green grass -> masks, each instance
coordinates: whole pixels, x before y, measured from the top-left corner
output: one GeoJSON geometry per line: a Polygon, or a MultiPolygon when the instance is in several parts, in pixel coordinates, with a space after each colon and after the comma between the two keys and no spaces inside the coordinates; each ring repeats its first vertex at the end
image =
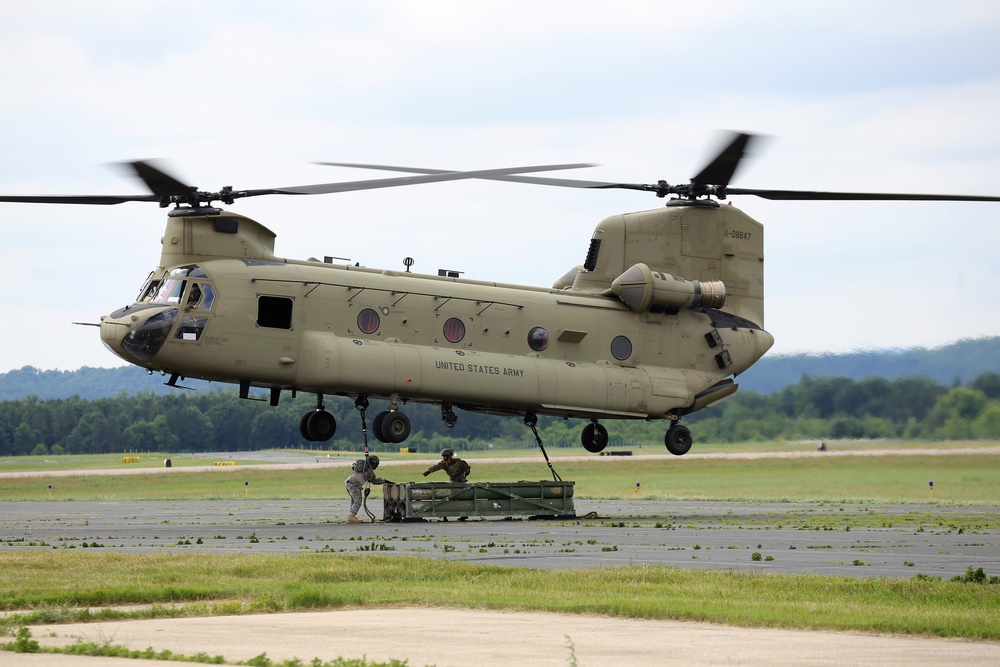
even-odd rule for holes
{"type": "MultiPolygon", "coordinates": [[[[845,500],[887,503],[927,503],[930,499],[929,481],[934,481],[934,501],[939,504],[982,505],[1000,504],[1000,458],[994,454],[847,456],[815,455],[801,458],[701,459],[674,457],[650,461],[628,457],[595,457],[585,460],[553,459],[553,465],[563,479],[576,481],[575,497],[588,499],[707,500],[841,502],[845,500]]],[[[344,455],[342,460],[302,469],[263,469],[241,461],[237,465],[190,472],[179,466],[164,474],[39,476],[0,479],[0,501],[61,500],[190,500],[252,498],[263,499],[347,499],[343,483],[354,455],[344,455]]],[[[485,462],[469,455],[473,470],[470,481],[507,481],[552,479],[541,455],[534,452],[524,454],[530,461],[485,462]]],[[[404,460],[380,468],[379,473],[397,482],[422,481],[429,459],[410,463],[404,460]]],[[[94,462],[84,461],[77,470],[93,469],[94,462]]],[[[442,472],[426,481],[447,481],[442,472]]],[[[304,462],[315,463],[315,457],[303,456],[304,462]]]]}
{"type": "Polygon", "coordinates": [[[324,555],[53,553],[0,552],[0,609],[24,611],[3,621],[9,633],[20,625],[105,618],[229,614],[405,605],[606,615],[625,618],[694,620],[754,627],[817,628],[1000,640],[996,613],[1000,605],[1000,586],[921,579],[894,580],[637,567],[553,571],[478,565],[407,557],[324,555]],[[72,609],[137,604],[154,605],[141,612],[97,614],[72,609]]]}

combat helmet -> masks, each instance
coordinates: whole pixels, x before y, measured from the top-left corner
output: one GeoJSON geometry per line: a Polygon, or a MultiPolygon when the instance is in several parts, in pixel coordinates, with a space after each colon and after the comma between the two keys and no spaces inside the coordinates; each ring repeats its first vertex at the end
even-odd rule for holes
{"type": "Polygon", "coordinates": [[[380,462],[379,457],[375,455],[371,455],[368,460],[371,468],[373,469],[379,466],[380,462]]]}
{"type": "Polygon", "coordinates": [[[442,458],[449,457],[453,457],[454,453],[453,449],[450,448],[446,448],[441,451],[441,454],[442,458]]]}

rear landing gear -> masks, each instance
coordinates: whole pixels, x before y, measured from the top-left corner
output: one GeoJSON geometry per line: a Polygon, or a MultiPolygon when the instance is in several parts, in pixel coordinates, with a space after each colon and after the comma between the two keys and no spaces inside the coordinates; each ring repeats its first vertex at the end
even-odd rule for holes
{"type": "Polygon", "coordinates": [[[693,439],[690,430],[686,427],[674,421],[665,434],[665,446],[670,453],[676,456],[680,456],[686,454],[690,449],[693,443],[693,439]]]}
{"type": "Polygon", "coordinates": [[[599,453],[605,449],[609,441],[609,437],[607,429],[595,420],[584,427],[581,436],[581,441],[583,446],[588,452],[595,453],[599,453]]]}

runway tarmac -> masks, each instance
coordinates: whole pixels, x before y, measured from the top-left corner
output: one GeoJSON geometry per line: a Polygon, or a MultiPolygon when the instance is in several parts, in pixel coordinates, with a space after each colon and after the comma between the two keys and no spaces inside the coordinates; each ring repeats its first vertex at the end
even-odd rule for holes
{"type": "MultiPolygon", "coordinates": [[[[969,566],[1000,575],[1000,506],[955,507],[845,503],[748,503],[685,501],[575,501],[578,517],[595,512],[597,520],[487,520],[344,524],[347,501],[249,500],[211,501],[107,502],[21,502],[0,504],[0,549],[50,549],[82,546],[128,552],[317,552],[356,553],[377,543],[379,553],[546,569],[602,567],[643,564],[692,568],[853,576],[910,578],[919,573],[946,578],[964,574],[969,566]]],[[[368,506],[381,518],[381,502],[372,495],[368,506]]]]}

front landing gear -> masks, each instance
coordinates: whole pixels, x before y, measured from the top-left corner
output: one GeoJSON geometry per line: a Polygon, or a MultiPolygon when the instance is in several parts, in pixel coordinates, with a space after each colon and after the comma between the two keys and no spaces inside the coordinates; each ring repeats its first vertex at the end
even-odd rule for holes
{"type": "Polygon", "coordinates": [[[317,409],[306,412],[300,420],[300,433],[304,440],[311,442],[323,442],[328,441],[335,435],[337,423],[333,415],[324,409],[323,398],[322,394],[317,394],[317,409]]]}
{"type": "Polygon", "coordinates": [[[690,449],[693,443],[693,439],[690,430],[676,421],[673,421],[670,426],[665,435],[665,446],[670,453],[676,456],[680,456],[686,454],[690,449]]]}
{"type": "Polygon", "coordinates": [[[392,395],[388,409],[376,415],[372,423],[372,430],[375,437],[382,443],[397,444],[406,440],[411,432],[411,423],[409,417],[399,410],[399,395],[392,395]]]}
{"type": "Polygon", "coordinates": [[[411,432],[411,423],[408,417],[402,412],[388,410],[377,414],[373,421],[372,426],[373,433],[378,440],[385,443],[396,444],[400,443],[407,439],[411,432]]]}

